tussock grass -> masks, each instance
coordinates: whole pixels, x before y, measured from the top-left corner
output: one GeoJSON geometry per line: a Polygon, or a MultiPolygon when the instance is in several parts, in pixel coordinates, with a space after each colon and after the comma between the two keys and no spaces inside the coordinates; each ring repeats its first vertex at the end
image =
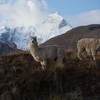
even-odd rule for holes
{"type": "Polygon", "coordinates": [[[46,69],[44,70],[41,69],[41,65],[33,60],[32,56],[28,53],[26,52],[16,53],[5,56],[0,57],[0,100],[90,100],[99,100],[100,98],[100,56],[97,56],[96,59],[97,59],[95,62],[91,60],[87,59],[82,61],[77,60],[77,58],[72,51],[67,51],[67,55],[66,53],[67,58],[64,61],[64,67],[57,67],[55,63],[55,62],[52,61],[48,62],[48,65],[46,69]],[[69,56],[69,60],[68,58],[69,56]]]}

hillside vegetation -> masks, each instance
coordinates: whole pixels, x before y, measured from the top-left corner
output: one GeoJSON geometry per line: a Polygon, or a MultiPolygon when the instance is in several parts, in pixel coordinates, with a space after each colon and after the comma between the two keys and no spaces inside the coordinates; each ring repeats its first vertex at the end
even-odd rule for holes
{"type": "Polygon", "coordinates": [[[76,57],[69,52],[66,55],[66,59],[64,59],[64,67],[57,67],[55,63],[50,61],[46,69],[47,70],[42,70],[40,64],[35,62],[32,57],[28,52],[17,52],[19,53],[15,53],[0,57],[0,100],[100,100],[100,56],[98,56],[96,61],[88,60],[79,61],[76,57]]]}

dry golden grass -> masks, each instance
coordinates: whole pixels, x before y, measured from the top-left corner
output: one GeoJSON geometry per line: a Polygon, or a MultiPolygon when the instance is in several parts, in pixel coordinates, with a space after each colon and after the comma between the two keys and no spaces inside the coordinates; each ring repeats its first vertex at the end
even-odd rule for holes
{"type": "MultiPolygon", "coordinates": [[[[9,55],[0,57],[0,100],[8,100],[3,98],[5,97],[8,98],[10,97],[15,99],[14,100],[16,100],[61,100],[89,100],[85,98],[89,96],[91,100],[93,100],[98,97],[99,98],[100,98],[100,94],[99,96],[100,90],[100,56],[97,56],[96,59],[97,59],[95,63],[91,60],[87,59],[82,61],[76,60],[78,58],[73,58],[73,54],[71,50],[67,51],[67,57],[71,57],[69,59],[67,58],[64,63],[64,67],[62,68],[56,66],[55,63],[56,62],[49,62],[48,66],[47,66],[46,70],[42,70],[41,67],[41,65],[39,63],[35,62],[31,55],[27,52],[17,52],[13,54],[13,53],[9,55]],[[71,58],[72,56],[72,60],[71,58]]],[[[9,99],[10,100],[14,99],[9,99]]]]}
{"type": "Polygon", "coordinates": [[[68,59],[75,59],[76,57],[76,55],[73,49],[68,49],[66,50],[66,54],[65,58],[68,59]]]}

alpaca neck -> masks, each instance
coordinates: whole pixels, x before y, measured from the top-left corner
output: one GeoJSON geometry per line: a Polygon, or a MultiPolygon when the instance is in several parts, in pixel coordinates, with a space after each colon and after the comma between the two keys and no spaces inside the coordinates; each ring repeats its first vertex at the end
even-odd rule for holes
{"type": "Polygon", "coordinates": [[[35,46],[31,45],[30,49],[31,47],[31,52],[33,57],[38,57],[39,56],[39,52],[38,47],[36,44],[35,46]]]}

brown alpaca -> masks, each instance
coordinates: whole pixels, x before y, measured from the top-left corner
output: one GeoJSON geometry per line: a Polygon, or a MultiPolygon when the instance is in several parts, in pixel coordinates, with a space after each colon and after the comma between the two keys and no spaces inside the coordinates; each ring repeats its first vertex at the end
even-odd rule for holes
{"type": "Polygon", "coordinates": [[[42,64],[42,69],[44,69],[47,65],[47,61],[49,60],[53,60],[57,59],[57,61],[59,61],[63,62],[63,59],[65,55],[65,53],[64,49],[61,48],[56,46],[57,45],[50,45],[43,47],[39,47],[37,41],[36,37],[30,37],[29,44],[29,50],[35,61],[40,62],[41,66],[42,64]]]}
{"type": "Polygon", "coordinates": [[[96,55],[96,51],[100,46],[100,39],[92,38],[86,38],[78,40],[77,47],[78,53],[77,54],[79,59],[80,59],[81,61],[84,56],[89,56],[90,58],[90,56],[94,59],[92,60],[96,60],[95,55],[96,55]],[[85,54],[87,55],[84,55],[85,54]]]}

